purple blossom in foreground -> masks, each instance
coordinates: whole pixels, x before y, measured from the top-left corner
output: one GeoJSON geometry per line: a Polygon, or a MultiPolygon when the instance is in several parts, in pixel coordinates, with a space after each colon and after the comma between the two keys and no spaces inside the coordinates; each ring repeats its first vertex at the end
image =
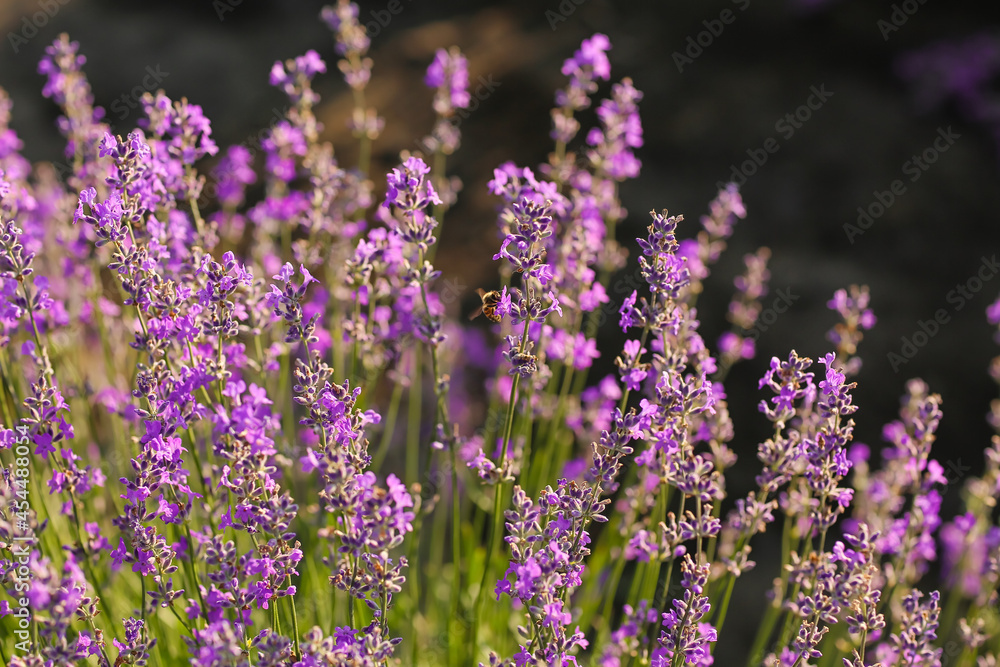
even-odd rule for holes
{"type": "MultiPolygon", "coordinates": [[[[651,608],[648,600],[641,600],[636,608],[625,604],[623,617],[619,627],[611,633],[609,643],[600,649],[600,656],[596,664],[602,667],[622,667],[628,661],[630,656],[649,652],[650,638],[648,634],[648,628],[657,624],[660,619],[659,611],[651,608]]],[[[666,656],[666,647],[658,646],[652,652],[650,656],[651,663],[661,660],[666,656]]]]}
{"type": "MultiPolygon", "coordinates": [[[[538,358],[533,352],[535,341],[531,339],[530,327],[532,323],[542,323],[553,311],[562,315],[559,300],[549,286],[553,276],[551,265],[546,262],[546,251],[544,240],[552,234],[552,220],[549,202],[538,204],[527,196],[522,196],[504,209],[501,215],[501,224],[506,233],[498,253],[493,256],[493,260],[507,260],[515,273],[522,274],[522,288],[512,288],[509,312],[512,325],[516,333],[523,323],[523,331],[506,336],[508,348],[504,355],[511,365],[510,374],[526,378],[538,372],[538,358]]],[[[506,300],[502,307],[506,311],[506,300]]]]}
{"type": "Polygon", "coordinates": [[[920,667],[938,667],[941,663],[943,648],[932,646],[937,638],[940,610],[940,595],[938,591],[932,591],[924,601],[924,594],[914,589],[902,600],[902,614],[897,622],[899,631],[890,635],[888,642],[879,645],[875,652],[875,657],[884,664],[905,664],[920,667]]]}
{"type": "Polygon", "coordinates": [[[511,547],[511,560],[506,573],[496,586],[497,600],[504,594],[518,598],[526,605],[532,619],[540,619],[522,632],[531,641],[526,645],[522,644],[514,659],[518,665],[530,661],[557,664],[575,663],[574,653],[589,646],[580,629],[569,630],[573,618],[564,604],[565,593],[579,586],[584,557],[589,554],[590,537],[585,529],[587,521],[598,516],[593,514],[595,506],[587,501],[587,489],[565,481],[555,490],[548,486],[542,491],[536,507],[519,486],[514,489],[513,509],[506,512],[508,536],[504,539],[511,547]]]}
{"type": "Polygon", "coordinates": [[[668,216],[664,210],[661,214],[650,212],[653,221],[648,228],[648,237],[637,239],[642,252],[639,262],[642,275],[649,287],[651,298],[640,297],[641,306],[637,306],[637,290],[625,299],[620,309],[620,325],[624,332],[633,327],[647,328],[655,334],[664,329],[676,332],[680,327],[683,314],[675,301],[691,279],[684,258],[677,255],[676,227],[684,216],[668,216]]]}
{"type": "Polygon", "coordinates": [[[813,364],[809,357],[799,357],[793,350],[790,354],[787,362],[780,362],[777,357],[772,357],[769,369],[759,382],[759,388],[767,386],[777,395],[771,399],[772,406],[765,401],[760,401],[759,410],[780,428],[795,415],[794,402],[803,398],[812,403],[815,397],[815,387],[813,383],[813,373],[804,372],[813,364]]]}
{"type": "Polygon", "coordinates": [[[267,299],[267,304],[273,311],[275,315],[283,319],[288,324],[288,332],[285,338],[286,342],[296,342],[300,341],[307,344],[317,340],[314,334],[316,323],[316,316],[305,320],[302,308],[302,303],[309,284],[317,281],[304,266],[300,266],[300,272],[303,278],[301,284],[296,284],[293,280],[293,269],[291,263],[286,263],[278,274],[272,278],[283,283],[283,287],[272,284],[267,299]]]}
{"type": "MultiPolygon", "coordinates": [[[[639,174],[640,94],[626,78],[595,108],[596,126],[581,137],[583,160],[566,145],[580,133],[578,114],[610,75],[607,36],[594,34],[563,67],[569,82],[554,113],[554,149],[538,173],[505,162],[488,185],[500,201],[499,286],[482,296],[494,326],[463,329],[452,317],[473,288],[433,266],[439,219],[459,188],[414,154],[388,173],[380,207],[367,174],[381,122],[363,100],[371,74],[370,42],[357,5],[345,0],[323,10],[355,104],[350,125],[359,141],[357,169],[321,138],[313,79],[327,68],[315,51],[274,65],[270,77],[293,104],[263,138],[265,177],[258,192],[251,150],[232,146],[215,172],[216,193],[206,188],[196,165],[216,152],[210,123],[197,105],[149,92],[140,131],[113,137],[100,122],[75,44],[60,36],[39,65],[69,147],[65,180],[50,166],[28,163],[10,123],[10,99],[0,90],[0,548],[0,579],[1,655],[13,667],[142,665],[178,661],[197,666],[326,667],[330,665],[475,664],[487,653],[490,667],[597,664],[603,667],[709,665],[727,614],[744,599],[730,596],[743,573],[757,567],[774,581],[770,602],[745,607],[766,621],[753,660],[764,665],[941,665],[958,644],[961,664],[994,667],[997,639],[992,620],[1000,574],[1000,434],[992,439],[981,473],[954,459],[947,470],[931,456],[942,418],[941,399],[921,380],[908,381],[898,419],[884,426],[881,450],[854,441],[856,346],[875,321],[866,287],[838,291],[828,305],[841,316],[818,376],[805,356],[773,357],[758,386],[772,395],[759,406],[769,435],[755,450],[761,466],[747,495],[727,499],[726,490],[749,481],[730,444],[737,438],[723,383],[732,363],[753,356],[754,328],[768,280],[768,249],[746,256],[717,359],[700,334],[701,322],[723,320],[698,300],[746,208],[735,184],[720,188],[694,238],[678,238],[679,216],[653,213],[635,265],[623,275],[621,181],[639,174]],[[751,560],[752,546],[779,517],[783,559],[751,560]],[[600,326],[615,308],[627,339],[608,357],[600,326]],[[941,513],[960,480],[962,510],[949,521],[941,513]],[[599,380],[587,376],[602,355],[617,368],[599,380]],[[930,583],[939,568],[947,591],[946,605],[930,583]]],[[[468,62],[455,48],[437,52],[424,81],[435,89],[436,125],[427,143],[438,159],[458,148],[458,117],[468,103],[468,62]]],[[[963,82],[980,93],[994,59],[989,50],[963,82]]],[[[1000,300],[986,308],[987,321],[1000,327],[1000,300]]],[[[988,419],[1000,432],[1000,399],[988,419]]],[[[989,372],[1000,383],[1000,356],[989,372]]]]}
{"type": "Polygon", "coordinates": [[[706,667],[713,664],[709,646],[717,640],[715,629],[703,620],[708,614],[711,608],[708,597],[705,592],[709,571],[708,564],[696,565],[690,555],[686,555],[681,562],[681,586],[684,590],[683,597],[673,601],[673,610],[662,614],[662,625],[667,629],[662,631],[659,640],[666,649],[666,653],[655,657],[651,664],[669,665],[676,655],[683,655],[682,664],[706,667]]]}

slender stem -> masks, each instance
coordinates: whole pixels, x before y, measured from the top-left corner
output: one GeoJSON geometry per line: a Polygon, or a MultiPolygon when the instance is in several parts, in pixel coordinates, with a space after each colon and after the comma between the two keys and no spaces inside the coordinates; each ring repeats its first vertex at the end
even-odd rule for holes
{"type": "Polygon", "coordinates": [[[394,384],[387,415],[383,425],[383,430],[379,445],[372,462],[371,469],[376,472],[380,471],[386,456],[394,433],[403,391],[403,384],[399,382],[394,384]]]}
{"type": "Polygon", "coordinates": [[[410,388],[408,401],[407,443],[406,452],[406,479],[409,484],[417,482],[420,476],[419,465],[419,442],[421,426],[422,400],[422,346],[413,348],[413,367],[410,379],[410,388]]]}
{"type": "MultiPolygon", "coordinates": [[[[721,601],[719,607],[718,617],[715,625],[717,636],[724,624],[728,611],[730,601],[735,585],[735,577],[730,576],[727,581],[725,590],[721,601]]],[[[713,643],[712,648],[716,645],[713,643]]]]}
{"type": "Polygon", "coordinates": [[[781,582],[780,587],[771,603],[766,610],[764,617],[758,628],[748,659],[747,667],[757,667],[754,663],[762,655],[780,614],[787,580],[787,573],[784,569],[784,564],[788,561],[791,550],[791,543],[792,539],[791,530],[792,518],[786,513],[782,535],[781,582]]]}
{"type": "MultiPolygon", "coordinates": [[[[477,637],[484,598],[483,594],[490,574],[490,567],[497,539],[502,529],[503,513],[502,504],[505,484],[504,480],[508,447],[513,427],[515,405],[520,378],[520,373],[513,375],[511,387],[498,467],[501,476],[496,485],[493,510],[494,516],[494,522],[488,540],[483,572],[475,604],[476,609],[473,627],[472,646],[474,652],[473,660],[477,649],[477,637]]],[[[530,320],[526,318],[518,353],[522,354],[526,347],[530,320]]]]}
{"type": "MultiPolygon", "coordinates": [[[[451,596],[451,612],[449,620],[449,628],[455,628],[460,609],[460,593],[462,581],[461,554],[461,508],[458,489],[457,462],[454,441],[450,448],[452,499],[452,558],[453,576],[451,596]]],[[[461,638],[457,632],[449,632],[449,645],[461,649],[461,638]]],[[[455,663],[460,664],[465,657],[460,654],[455,663]]],[[[453,651],[449,651],[449,659],[451,659],[453,651]]]]}
{"type": "MultiPolygon", "coordinates": [[[[292,620],[294,649],[296,659],[302,656],[299,643],[299,635],[300,635],[294,594],[286,597],[288,597],[290,603],[292,620]]],[[[289,575],[287,580],[290,585],[291,579],[291,575],[289,575]]]]}

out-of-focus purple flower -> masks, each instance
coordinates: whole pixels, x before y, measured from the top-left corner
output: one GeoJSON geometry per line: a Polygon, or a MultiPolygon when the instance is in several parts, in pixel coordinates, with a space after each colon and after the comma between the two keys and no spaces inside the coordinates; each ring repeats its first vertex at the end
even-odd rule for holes
{"type": "MultiPolygon", "coordinates": [[[[343,74],[346,82],[353,90],[362,94],[371,78],[372,60],[367,54],[370,44],[370,40],[358,19],[359,13],[358,5],[348,0],[338,0],[338,4],[325,6],[320,15],[334,33],[336,52],[344,57],[338,61],[338,67],[343,74]]],[[[355,136],[375,140],[384,128],[384,119],[378,116],[374,108],[366,108],[360,105],[355,107],[349,126],[355,136]]]]}
{"type": "Polygon", "coordinates": [[[596,80],[607,81],[610,77],[610,62],[606,54],[611,47],[608,37],[600,32],[585,40],[573,56],[565,61],[561,71],[564,76],[571,77],[567,89],[556,91],[556,105],[575,111],[585,109],[590,105],[589,96],[597,90],[596,80]]]}
{"type": "MultiPolygon", "coordinates": [[[[312,151],[316,152],[322,125],[316,118],[312,108],[320,101],[319,95],[313,90],[312,81],[316,74],[326,72],[326,64],[313,49],[303,55],[283,62],[275,61],[270,73],[270,84],[279,88],[288,96],[292,104],[286,113],[291,125],[299,131],[312,151]]],[[[320,162],[314,154],[311,161],[315,167],[320,162]]],[[[332,151],[328,160],[332,162],[332,151]]]]}
{"type": "Polygon", "coordinates": [[[220,160],[213,173],[217,183],[216,194],[222,206],[234,209],[244,203],[246,186],[251,185],[256,182],[257,178],[252,166],[253,156],[246,147],[238,145],[229,147],[226,153],[220,160]]]}
{"type": "Polygon", "coordinates": [[[632,84],[631,79],[627,78],[612,87],[612,97],[602,102],[597,112],[602,127],[591,129],[587,136],[587,143],[594,148],[586,152],[597,173],[604,173],[613,180],[620,181],[638,176],[641,164],[632,149],[643,146],[642,127],[637,106],[643,95],[632,84]]]}
{"type": "Polygon", "coordinates": [[[845,373],[849,376],[857,375],[861,366],[861,357],[855,357],[857,346],[863,338],[863,331],[870,329],[875,325],[876,318],[869,306],[870,296],[868,286],[850,285],[850,292],[840,288],[826,306],[839,313],[843,320],[827,333],[827,338],[837,346],[838,359],[845,365],[845,373]]]}
{"type": "Polygon", "coordinates": [[[370,40],[366,33],[365,29],[358,20],[359,8],[356,3],[345,0],[338,0],[338,4],[322,7],[321,18],[335,34],[335,46],[337,53],[343,56],[366,53],[370,44],[370,40]]]}
{"type": "Polygon", "coordinates": [[[308,85],[316,74],[326,72],[326,65],[316,51],[310,49],[303,55],[289,60],[284,63],[277,60],[271,68],[269,80],[271,85],[281,88],[294,104],[302,100],[309,104],[313,104],[318,101],[318,97],[308,85]]]}
{"type": "MultiPolygon", "coordinates": [[[[620,626],[612,632],[607,645],[598,648],[600,656],[596,664],[602,667],[622,667],[632,655],[640,655],[648,652],[651,639],[647,630],[659,621],[659,613],[651,605],[648,600],[640,600],[636,608],[626,604],[623,610],[623,616],[620,626]]],[[[663,653],[665,649],[658,647],[653,651],[663,653]]],[[[661,655],[658,653],[650,659],[658,659],[661,655]]]]}
{"type": "Polygon", "coordinates": [[[755,353],[755,343],[757,336],[755,326],[762,309],[760,298],[767,294],[767,286],[770,275],[767,266],[771,251],[763,246],[754,254],[744,255],[746,272],[735,279],[736,293],[730,303],[727,313],[727,318],[738,331],[724,333],[720,338],[718,344],[720,350],[722,367],[727,369],[741,359],[752,359],[755,353]]]}
{"type": "Polygon", "coordinates": [[[458,109],[468,108],[471,98],[468,91],[469,79],[466,57],[460,53],[458,48],[453,46],[450,50],[438,49],[433,61],[426,71],[425,84],[429,87],[437,89],[434,97],[433,108],[438,115],[444,117],[450,116],[458,109]]]}
{"type": "Polygon", "coordinates": [[[65,157],[74,161],[74,169],[70,183],[76,189],[98,184],[100,176],[95,164],[99,142],[107,130],[107,125],[101,122],[104,116],[104,109],[93,106],[93,96],[88,80],[81,70],[87,59],[78,53],[79,43],[70,41],[68,35],[63,32],[45,51],[46,55],[39,61],[38,72],[46,76],[47,80],[42,92],[43,96],[53,99],[62,109],[64,114],[56,123],[67,140],[65,157]]]}
{"type": "Polygon", "coordinates": [[[307,153],[307,142],[302,130],[287,121],[281,121],[273,126],[269,134],[262,140],[261,145],[266,154],[265,167],[267,172],[280,181],[287,183],[293,181],[297,174],[297,160],[307,153]]]}
{"type": "Polygon", "coordinates": [[[918,109],[926,113],[952,100],[956,101],[960,112],[972,121],[985,125],[1000,148],[1000,124],[996,117],[995,84],[1000,71],[1000,40],[994,32],[986,31],[950,41],[938,41],[904,54],[896,60],[895,67],[898,76],[909,83],[918,109]]]}

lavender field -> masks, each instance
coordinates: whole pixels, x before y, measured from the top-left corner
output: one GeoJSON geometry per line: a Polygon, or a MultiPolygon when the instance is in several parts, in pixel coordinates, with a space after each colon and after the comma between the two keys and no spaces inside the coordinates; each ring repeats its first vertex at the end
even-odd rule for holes
{"type": "MultiPolygon", "coordinates": [[[[6,665],[384,666],[997,666],[1000,653],[1000,287],[995,225],[1000,128],[1000,18],[906,2],[875,9],[846,1],[732,2],[681,8],[591,0],[422,8],[409,0],[284,6],[217,0],[198,10],[223,30],[212,38],[192,21],[184,51],[115,22],[115,3],[13,2],[0,17],[9,28],[0,65],[0,660],[6,665]],[[833,62],[826,38],[850,34],[855,55],[833,62]],[[126,60],[132,85],[109,84],[126,60]],[[225,52],[244,54],[225,77],[225,52]]],[[[182,6],[144,11],[166,31],[184,22],[182,6]]]]}

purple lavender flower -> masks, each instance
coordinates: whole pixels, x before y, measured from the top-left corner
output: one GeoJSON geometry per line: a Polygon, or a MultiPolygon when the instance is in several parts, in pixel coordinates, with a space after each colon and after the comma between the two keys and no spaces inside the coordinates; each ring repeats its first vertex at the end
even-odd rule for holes
{"type": "Polygon", "coordinates": [[[592,128],[587,136],[587,143],[595,148],[587,151],[587,155],[598,174],[605,174],[613,180],[620,181],[638,176],[641,163],[631,150],[643,146],[641,122],[639,118],[637,105],[642,98],[642,93],[634,88],[631,79],[626,78],[613,86],[611,99],[602,101],[597,113],[602,128],[592,128]]]}
{"type": "Polygon", "coordinates": [[[767,265],[771,253],[768,247],[762,247],[754,254],[744,255],[746,272],[733,280],[737,291],[730,303],[727,313],[727,318],[733,325],[735,330],[724,334],[720,337],[718,345],[721,353],[721,367],[726,370],[739,360],[753,358],[755,351],[755,337],[752,332],[762,309],[760,299],[767,294],[767,284],[770,276],[767,265]]]}
{"type": "Polygon", "coordinates": [[[268,173],[275,179],[286,184],[294,180],[297,175],[297,160],[307,153],[307,144],[306,137],[302,130],[286,120],[275,124],[268,136],[262,140],[261,145],[266,154],[265,167],[268,173]]]}
{"type": "Polygon", "coordinates": [[[101,178],[96,163],[98,145],[107,130],[107,125],[101,122],[104,116],[104,109],[93,106],[93,97],[90,86],[82,70],[87,58],[78,54],[79,42],[69,42],[68,34],[63,33],[45,50],[46,54],[39,63],[38,72],[48,78],[42,91],[43,97],[52,98],[62,109],[64,114],[57,122],[58,127],[67,139],[65,157],[73,161],[71,188],[80,189],[97,184],[101,178]]]}
{"type": "Polygon", "coordinates": [[[370,78],[371,60],[365,59],[358,63],[354,60],[364,58],[371,42],[367,36],[364,28],[358,20],[359,9],[357,4],[346,0],[338,0],[338,4],[323,7],[321,14],[322,19],[335,34],[337,53],[346,57],[340,66],[344,72],[348,84],[353,88],[364,88],[370,78]]]}
{"type": "Polygon", "coordinates": [[[442,117],[449,117],[458,109],[468,108],[471,98],[468,91],[469,79],[466,59],[455,46],[448,50],[442,49],[437,50],[434,60],[428,68],[425,78],[425,84],[429,87],[437,89],[434,100],[433,107],[436,113],[442,117]]]}
{"type": "Polygon", "coordinates": [[[916,105],[920,111],[926,112],[952,99],[956,102],[961,113],[971,120],[986,125],[1000,148],[1000,125],[996,120],[992,86],[1000,70],[1000,43],[995,34],[986,31],[951,41],[938,41],[904,54],[897,60],[895,68],[899,77],[909,84],[914,95],[916,105]]]}
{"type": "Polygon", "coordinates": [[[879,645],[875,653],[875,658],[886,664],[900,663],[924,667],[930,667],[941,664],[942,648],[932,646],[937,638],[940,610],[940,593],[936,590],[931,592],[925,601],[920,600],[925,596],[919,590],[913,590],[903,599],[902,606],[903,611],[897,622],[898,632],[890,635],[888,642],[879,645]]]}
{"type": "Polygon", "coordinates": [[[710,606],[708,596],[704,594],[708,579],[709,564],[696,565],[690,555],[686,555],[681,562],[683,597],[672,602],[674,610],[662,614],[662,623],[667,629],[661,632],[659,641],[667,650],[666,654],[659,658],[661,664],[666,665],[673,661],[675,655],[684,655],[680,664],[696,665],[707,667],[713,663],[709,645],[717,640],[715,629],[707,623],[701,621],[709,614],[710,606]]]}
{"type": "Polygon", "coordinates": [[[309,50],[303,55],[283,63],[275,61],[270,73],[270,84],[282,89],[291,99],[296,104],[301,98],[312,104],[319,100],[309,88],[304,87],[303,82],[308,82],[317,74],[326,72],[326,65],[315,50],[309,50]]]}
{"type": "MultiPolygon", "coordinates": [[[[352,118],[349,124],[355,136],[372,141],[378,137],[384,126],[384,119],[378,116],[373,108],[365,108],[363,93],[371,77],[372,61],[367,55],[370,44],[370,40],[358,19],[359,11],[357,4],[346,0],[338,0],[337,5],[325,6],[321,13],[322,18],[335,35],[335,46],[337,53],[344,57],[338,61],[338,66],[350,88],[360,94],[356,99],[356,104],[352,118]]],[[[366,165],[362,165],[362,173],[366,172],[366,165]]]]}
{"type": "Polygon", "coordinates": [[[252,167],[253,158],[249,150],[243,146],[231,146],[220,160],[213,174],[217,182],[216,196],[223,207],[229,209],[235,209],[245,201],[245,187],[254,184],[256,180],[256,174],[252,167]]]}
{"type": "MultiPolygon", "coordinates": [[[[611,633],[609,643],[600,649],[600,656],[596,664],[602,667],[622,667],[632,655],[644,654],[649,652],[650,637],[647,632],[647,628],[659,621],[659,614],[655,609],[651,609],[649,600],[641,600],[635,609],[626,603],[624,607],[624,613],[620,626],[611,633]]],[[[662,647],[656,647],[650,656],[651,661],[659,660],[666,655],[666,649],[662,647]]]]}
{"type": "Polygon", "coordinates": [[[93,620],[98,615],[96,599],[87,595],[87,582],[80,565],[70,553],[61,569],[27,542],[16,542],[9,558],[0,559],[0,586],[8,592],[15,601],[25,597],[30,608],[32,620],[37,623],[37,642],[31,641],[32,653],[39,657],[38,665],[69,665],[103,651],[103,640],[96,641],[89,633],[80,635],[70,630],[77,618],[93,620]]]}
{"type": "Polygon", "coordinates": [[[554,127],[551,138],[564,144],[569,142],[579,130],[579,122],[573,118],[573,112],[587,108],[590,104],[590,97],[597,89],[597,80],[607,81],[610,77],[610,63],[606,54],[611,47],[608,37],[598,32],[590,38],[583,40],[580,49],[562,65],[562,74],[571,78],[566,89],[557,91],[556,96],[557,109],[552,112],[554,127]]]}
{"type": "Polygon", "coordinates": [[[827,307],[838,312],[844,321],[838,324],[827,334],[827,338],[837,346],[838,361],[845,366],[845,375],[854,376],[860,371],[861,359],[854,356],[858,345],[863,337],[862,331],[871,329],[877,320],[869,307],[870,296],[868,286],[851,285],[850,290],[850,297],[845,289],[838,290],[827,304],[827,307]]]}
{"type": "Polygon", "coordinates": [[[505,576],[496,585],[497,600],[503,594],[520,599],[527,607],[532,618],[537,618],[540,622],[531,624],[528,645],[521,645],[514,661],[532,660],[546,664],[566,664],[579,649],[586,648],[588,644],[578,627],[574,632],[567,629],[573,618],[564,607],[565,593],[579,586],[584,557],[590,552],[587,546],[590,540],[585,528],[587,520],[594,517],[594,505],[587,501],[588,489],[564,480],[555,491],[550,486],[541,492],[537,508],[518,485],[514,490],[513,509],[505,513],[509,535],[505,538],[511,549],[511,560],[505,576]],[[578,524],[577,516],[584,520],[578,524]]]}
{"type": "Polygon", "coordinates": [[[650,212],[654,222],[648,226],[649,236],[644,239],[637,239],[643,254],[639,259],[642,275],[649,287],[652,298],[641,297],[641,307],[636,306],[637,290],[624,301],[620,311],[623,330],[633,327],[644,327],[655,334],[664,329],[677,332],[684,314],[675,302],[684,287],[689,284],[690,276],[685,260],[677,255],[678,246],[675,235],[677,224],[683,220],[683,216],[668,216],[665,210],[660,214],[650,212]]]}
{"type": "Polygon", "coordinates": [[[317,340],[314,333],[316,324],[316,316],[305,320],[303,315],[302,304],[307,289],[310,283],[318,282],[304,266],[300,266],[300,272],[303,278],[302,283],[297,285],[292,279],[293,269],[291,263],[285,263],[280,272],[272,277],[284,284],[281,288],[272,284],[267,299],[268,305],[272,308],[275,315],[283,319],[288,325],[288,332],[285,338],[286,342],[302,342],[307,344],[317,340]]]}
{"type": "Polygon", "coordinates": [[[787,362],[780,362],[777,357],[772,357],[769,368],[758,384],[760,389],[767,385],[776,395],[771,401],[774,407],[769,406],[766,401],[760,401],[759,410],[780,428],[794,416],[795,412],[794,402],[804,398],[811,402],[815,396],[815,388],[813,382],[813,373],[804,372],[812,365],[812,360],[807,357],[801,357],[793,350],[790,354],[787,362]]]}
{"type": "MultiPolygon", "coordinates": [[[[709,274],[711,265],[715,264],[727,246],[727,240],[732,234],[736,220],[745,218],[747,213],[736,183],[730,183],[718,191],[717,196],[709,203],[709,214],[700,216],[700,223],[703,229],[696,238],[682,241],[678,252],[687,259],[692,284],[687,291],[688,298],[695,297],[703,290],[702,283],[709,274]]],[[[754,269],[758,268],[755,261],[754,269]]]]}

